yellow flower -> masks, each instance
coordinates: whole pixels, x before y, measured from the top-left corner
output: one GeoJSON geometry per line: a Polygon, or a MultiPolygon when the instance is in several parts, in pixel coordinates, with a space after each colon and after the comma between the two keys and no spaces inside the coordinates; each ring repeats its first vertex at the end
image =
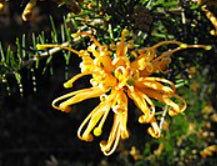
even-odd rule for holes
{"type": "Polygon", "coordinates": [[[152,74],[157,71],[164,71],[171,60],[170,56],[177,51],[189,48],[196,48],[200,47],[208,50],[210,47],[199,45],[189,45],[176,41],[163,41],[151,47],[146,47],[136,50],[134,49],[132,40],[128,44],[124,41],[129,32],[123,29],[120,42],[116,44],[112,43],[110,47],[106,45],[102,45],[91,35],[85,32],[78,33],[78,34],[72,36],[83,35],[90,37],[93,42],[94,43],[85,50],[77,51],[67,47],[59,45],[38,45],[38,48],[42,49],[52,47],[59,47],[70,51],[78,55],[82,60],[80,65],[81,73],[73,77],[64,84],[64,88],[71,88],[76,80],[86,75],[92,75],[92,79],[90,81],[92,87],[85,89],[75,91],[62,96],[54,100],[52,104],[54,108],[66,112],[71,112],[71,105],[72,105],[87,99],[100,97],[101,102],[99,104],[86,118],[78,129],[78,136],[81,140],[88,141],[92,141],[95,137],[92,135],[99,136],[102,134],[103,126],[110,111],[112,111],[114,115],[113,126],[107,141],[103,140],[100,144],[101,149],[105,155],[109,155],[114,152],[120,140],[128,138],[129,134],[127,127],[128,115],[128,97],[133,100],[135,104],[142,112],[138,120],[141,123],[149,123],[150,125],[148,133],[155,138],[159,138],[162,133],[155,115],[155,106],[152,100],[157,100],[169,106],[169,113],[171,116],[183,112],[186,108],[186,103],[184,99],[177,95],[175,85],[170,81],[163,78],[155,77],[151,77],[152,74]],[[164,52],[158,57],[156,49],[165,44],[174,44],[178,46],[177,48],[164,52]],[[135,57],[134,61],[130,61],[129,55],[135,57]],[[173,100],[178,98],[178,103],[173,100]]]}

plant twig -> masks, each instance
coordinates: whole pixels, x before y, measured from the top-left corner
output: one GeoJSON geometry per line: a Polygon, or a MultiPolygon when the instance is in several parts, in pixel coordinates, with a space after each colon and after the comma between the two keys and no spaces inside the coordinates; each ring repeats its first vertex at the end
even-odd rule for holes
{"type": "Polygon", "coordinates": [[[165,120],[165,118],[168,112],[169,107],[167,104],[164,108],[160,122],[159,127],[160,125],[160,130],[162,130],[165,120]]]}

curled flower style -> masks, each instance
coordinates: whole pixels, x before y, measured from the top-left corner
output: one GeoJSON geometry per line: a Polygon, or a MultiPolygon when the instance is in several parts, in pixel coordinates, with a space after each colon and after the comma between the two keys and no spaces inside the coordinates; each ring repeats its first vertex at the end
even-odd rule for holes
{"type": "Polygon", "coordinates": [[[161,134],[161,130],[158,123],[155,112],[156,112],[155,106],[153,100],[160,101],[169,107],[169,114],[172,116],[183,112],[186,108],[186,103],[184,99],[176,94],[176,89],[174,83],[163,78],[150,76],[155,72],[160,71],[164,72],[169,64],[171,63],[171,55],[177,51],[189,48],[199,48],[210,49],[210,46],[198,45],[188,45],[184,43],[172,40],[173,41],[163,41],[151,47],[145,47],[138,49],[134,49],[133,41],[125,42],[125,37],[130,33],[126,30],[122,30],[121,39],[117,44],[106,45],[102,45],[91,35],[85,32],[76,33],[79,35],[88,36],[93,42],[93,44],[89,46],[87,50],[82,50],[78,51],[62,45],[37,45],[38,49],[57,47],[70,51],[79,56],[83,60],[80,64],[81,72],[63,84],[65,88],[71,88],[76,80],[86,75],[90,75],[93,77],[90,80],[92,87],[72,92],[62,96],[56,99],[52,102],[52,106],[57,109],[66,112],[71,112],[71,105],[72,105],[87,99],[100,97],[100,102],[86,118],[82,123],[77,132],[79,139],[86,141],[92,141],[95,137],[92,135],[99,136],[102,134],[103,126],[106,121],[108,115],[111,111],[114,115],[113,125],[109,137],[107,141],[104,140],[100,142],[101,149],[105,155],[109,155],[114,152],[120,140],[125,139],[129,137],[129,132],[127,128],[128,114],[128,97],[133,100],[135,104],[141,111],[141,115],[138,119],[139,123],[151,124],[147,131],[152,137],[159,138],[161,134]],[[157,48],[166,44],[178,45],[176,48],[164,52],[158,56],[157,53],[157,48]],[[131,61],[129,56],[134,56],[135,60],[131,61]]]}

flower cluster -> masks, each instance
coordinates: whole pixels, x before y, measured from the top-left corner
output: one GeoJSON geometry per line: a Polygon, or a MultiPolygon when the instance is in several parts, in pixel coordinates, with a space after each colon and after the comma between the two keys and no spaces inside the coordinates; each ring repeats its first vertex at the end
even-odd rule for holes
{"type": "Polygon", "coordinates": [[[101,149],[105,155],[109,155],[114,152],[120,140],[125,139],[129,137],[129,132],[127,127],[128,115],[128,98],[132,99],[137,107],[141,110],[141,114],[138,119],[139,123],[151,124],[147,131],[152,137],[159,138],[161,134],[161,130],[157,121],[155,113],[156,109],[153,100],[156,100],[168,106],[169,114],[172,116],[183,112],[186,108],[186,103],[184,99],[176,94],[176,89],[174,83],[166,79],[158,77],[153,77],[151,76],[154,72],[159,71],[165,72],[167,65],[171,63],[171,55],[177,51],[189,48],[199,48],[210,49],[210,46],[198,45],[188,45],[174,40],[161,42],[151,47],[144,47],[136,50],[132,40],[125,42],[125,38],[129,32],[123,29],[120,42],[107,45],[102,45],[91,35],[85,32],[76,33],[76,34],[90,37],[93,42],[93,44],[89,46],[87,50],[82,50],[78,51],[61,45],[37,45],[38,49],[42,49],[52,47],[59,47],[70,51],[78,55],[82,60],[80,65],[81,73],[73,77],[64,84],[64,88],[71,88],[76,80],[86,75],[92,75],[92,79],[90,81],[92,87],[71,92],[60,97],[54,100],[52,104],[54,108],[66,112],[71,112],[71,105],[78,103],[87,99],[100,97],[100,102],[86,118],[82,123],[78,130],[77,134],[80,139],[86,141],[92,141],[95,137],[92,135],[99,136],[102,134],[103,126],[110,112],[113,112],[114,116],[113,125],[109,137],[107,141],[104,140],[100,142],[101,149]],[[165,44],[173,44],[178,46],[176,48],[164,52],[158,56],[157,53],[157,48],[165,44]],[[129,57],[134,57],[134,60],[133,60],[129,57]]]}

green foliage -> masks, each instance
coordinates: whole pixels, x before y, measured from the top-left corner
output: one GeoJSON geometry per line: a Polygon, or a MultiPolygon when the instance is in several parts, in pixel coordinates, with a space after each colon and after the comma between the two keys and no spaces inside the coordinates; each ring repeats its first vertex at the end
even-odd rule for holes
{"type": "MultiPolygon", "coordinates": [[[[177,1],[173,0],[138,0],[134,1],[114,0],[91,0],[79,5],[82,9],[79,14],[70,13],[66,16],[63,16],[62,22],[57,24],[51,15],[50,20],[50,25],[51,29],[48,35],[44,30],[39,34],[31,33],[31,40],[24,34],[20,37],[16,37],[15,48],[9,46],[5,49],[4,44],[0,43],[0,83],[9,96],[13,94],[12,88],[18,90],[21,96],[25,95],[25,87],[23,83],[26,81],[26,71],[30,73],[32,88],[33,92],[37,94],[37,87],[42,76],[55,78],[56,60],[63,59],[65,71],[64,79],[68,79],[70,75],[69,67],[74,60],[73,55],[68,51],[63,50],[56,48],[45,50],[37,50],[36,45],[50,43],[64,45],[78,50],[87,47],[89,44],[85,37],[72,38],[71,34],[78,31],[88,31],[95,35],[97,39],[103,44],[120,41],[120,35],[123,28],[129,29],[132,35],[127,38],[135,40],[135,47],[149,46],[164,40],[178,40],[190,44],[202,44],[214,46],[212,50],[208,51],[198,49],[194,49],[180,52],[172,57],[172,62],[169,67],[171,69],[165,73],[159,73],[159,75],[163,75],[168,79],[174,81],[179,92],[186,100],[188,104],[188,108],[186,112],[173,118],[166,116],[166,120],[169,124],[169,129],[165,131],[162,138],[158,140],[149,142],[143,145],[144,149],[141,154],[143,159],[135,161],[137,166],[144,165],[144,161],[153,165],[188,165],[195,162],[200,166],[207,161],[201,158],[200,152],[210,144],[214,144],[216,140],[216,135],[212,142],[201,137],[199,132],[213,129],[204,129],[205,122],[209,121],[209,115],[202,114],[202,109],[209,104],[216,106],[217,81],[216,77],[217,49],[217,36],[211,36],[209,32],[212,28],[211,24],[207,19],[205,14],[201,9],[199,5],[189,0],[187,1],[181,0],[177,1]],[[163,144],[164,148],[160,155],[154,155],[154,151],[159,144],[163,144]],[[195,68],[195,73],[191,74],[190,67],[195,68]],[[197,84],[198,88],[194,91],[193,83],[197,84]],[[194,127],[191,131],[192,124],[194,127]]],[[[162,107],[162,103],[154,102],[157,107],[162,107]]],[[[160,51],[173,47],[171,46],[165,46],[160,51]]],[[[75,60],[78,67],[79,61],[75,60]]],[[[61,2],[60,7],[65,4],[61,2]]],[[[217,124],[212,121],[212,125],[217,124]]],[[[164,112],[157,112],[161,114],[164,112]]]]}

